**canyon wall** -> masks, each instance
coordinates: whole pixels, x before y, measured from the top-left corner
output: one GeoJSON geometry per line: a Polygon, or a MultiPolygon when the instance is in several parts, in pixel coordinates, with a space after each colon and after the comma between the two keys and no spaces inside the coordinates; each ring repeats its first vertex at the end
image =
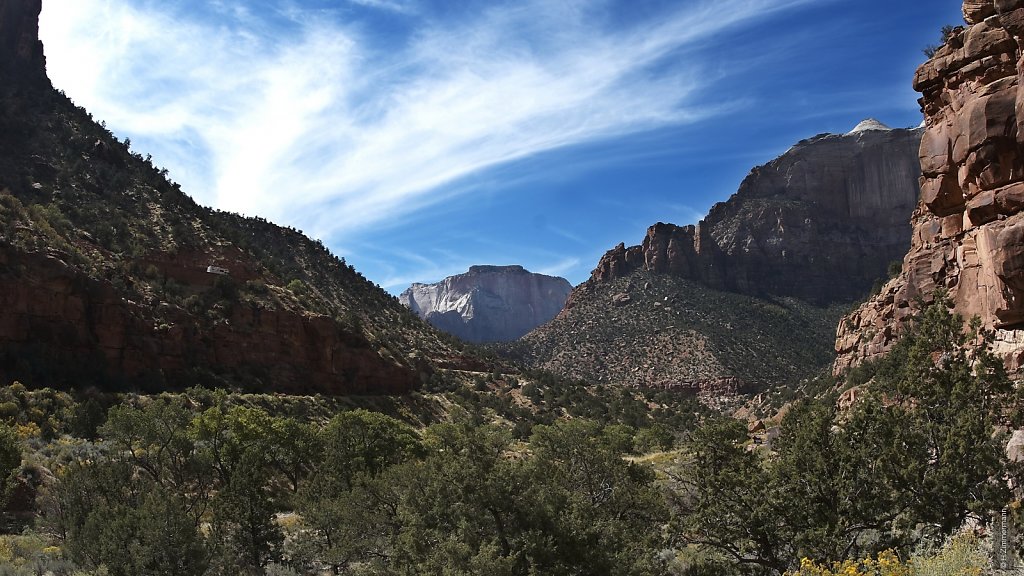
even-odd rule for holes
{"type": "Polygon", "coordinates": [[[799,142],[774,161],[753,169],[730,200],[716,204],[696,227],[658,223],[650,228],[642,244],[628,248],[622,243],[603,256],[588,282],[599,283],[625,277],[636,270],[675,275],[700,282],[712,288],[751,295],[793,296],[817,304],[857,300],[867,294],[873,283],[884,277],[890,263],[901,258],[909,246],[909,218],[918,196],[920,129],[890,129],[874,120],[865,120],[847,134],[824,134],[799,142]]]}
{"type": "Polygon", "coordinates": [[[363,334],[328,317],[237,302],[225,309],[222,321],[208,322],[181,308],[166,305],[157,310],[147,303],[126,299],[110,283],[85,276],[62,260],[58,254],[24,253],[0,242],[0,381],[7,382],[30,373],[47,382],[111,387],[126,386],[153,389],[188,386],[213,379],[234,382],[246,389],[302,394],[382,394],[407,392],[419,385],[419,372],[382,358],[363,334]]]}
{"type": "Polygon", "coordinates": [[[967,26],[955,29],[930,59],[917,70],[914,80],[926,121],[920,149],[921,197],[912,219],[913,231],[911,246],[903,258],[902,271],[881,292],[843,320],[838,329],[834,370],[838,373],[887,351],[920,304],[931,300],[936,289],[945,290],[957,311],[967,319],[977,315],[985,328],[995,331],[997,351],[1011,369],[1019,369],[1024,361],[1024,88],[1021,84],[1024,65],[1024,0],[974,0],[963,3],[963,11],[967,26]]]}
{"type": "Polygon", "coordinates": [[[559,372],[575,378],[643,387],[694,390],[712,396],[740,390],[753,391],[813,376],[832,362],[833,335],[844,305],[868,294],[873,286],[886,278],[891,263],[905,255],[910,243],[910,217],[918,198],[920,129],[891,129],[869,118],[845,134],[822,134],[799,142],[775,160],[753,169],[730,199],[715,205],[696,227],[659,223],[650,227],[640,246],[620,244],[605,254],[587,281],[573,289],[562,313],[504,350],[527,366],[559,372]]]}

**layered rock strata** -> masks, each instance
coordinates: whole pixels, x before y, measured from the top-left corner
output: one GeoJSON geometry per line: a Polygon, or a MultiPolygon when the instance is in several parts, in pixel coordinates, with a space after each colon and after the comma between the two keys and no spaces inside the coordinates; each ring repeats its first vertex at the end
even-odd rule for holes
{"type": "Polygon", "coordinates": [[[46,374],[48,380],[63,381],[66,373],[78,375],[78,382],[103,381],[108,386],[128,386],[152,389],[193,385],[208,376],[240,382],[244,387],[296,394],[403,393],[419,385],[418,373],[381,357],[362,333],[326,317],[239,303],[227,310],[224,322],[205,323],[181,308],[167,306],[155,313],[151,306],[123,298],[110,283],[90,278],[63,261],[58,254],[25,253],[0,244],[0,380],[8,382],[22,372],[20,363],[43,364],[33,372],[46,374]]]}
{"type": "Polygon", "coordinates": [[[921,197],[912,219],[913,233],[910,250],[903,258],[902,272],[873,298],[842,321],[837,331],[835,372],[841,372],[861,362],[885,353],[898,337],[906,319],[915,313],[917,300],[930,301],[936,289],[944,289],[964,318],[979,317],[984,327],[996,332],[996,350],[1013,370],[1024,364],[1024,87],[1021,82],[1024,66],[1024,0],[971,0],[962,5],[967,26],[955,29],[941,48],[916,71],[914,82],[925,117],[925,130],[920,147],[921,197]]]}
{"type": "Polygon", "coordinates": [[[853,300],[864,296],[878,279],[885,275],[889,263],[902,257],[909,245],[910,229],[908,221],[918,195],[920,129],[889,129],[875,120],[864,121],[846,135],[824,134],[799,142],[779,158],[752,170],[729,201],[717,203],[696,227],[657,223],[649,229],[642,245],[627,247],[622,243],[603,256],[588,282],[599,283],[627,276],[637,269],[674,275],[697,281],[716,289],[752,295],[790,296],[821,304],[853,300]]]}
{"type": "Polygon", "coordinates": [[[415,283],[399,296],[399,301],[434,326],[469,342],[498,342],[514,340],[555,317],[563,307],[571,288],[569,282],[563,278],[531,273],[520,266],[471,266],[467,273],[451,276],[435,284],[415,283]]]}
{"type": "Polygon", "coordinates": [[[799,142],[779,158],[753,169],[730,200],[715,205],[697,227],[655,223],[639,246],[618,245],[602,257],[590,279],[574,289],[559,317],[518,341],[508,352],[528,365],[596,381],[678,390],[696,390],[709,395],[755,390],[808,377],[831,363],[832,333],[840,315],[838,305],[864,296],[909,247],[909,219],[918,195],[920,129],[891,129],[870,118],[846,134],[824,134],[799,142]]]}

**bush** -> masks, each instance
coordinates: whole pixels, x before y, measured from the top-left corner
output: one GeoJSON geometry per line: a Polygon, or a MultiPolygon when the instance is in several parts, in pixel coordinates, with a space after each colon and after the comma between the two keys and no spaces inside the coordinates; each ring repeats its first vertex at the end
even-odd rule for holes
{"type": "Polygon", "coordinates": [[[902,561],[890,550],[879,553],[875,559],[849,560],[828,566],[816,563],[806,558],[802,559],[799,571],[787,572],[787,576],[979,576],[984,573],[989,564],[988,556],[982,549],[978,537],[972,534],[963,534],[950,539],[943,548],[932,554],[917,555],[906,561],[902,561]]]}
{"type": "Polygon", "coordinates": [[[1001,361],[986,350],[993,335],[977,333],[977,320],[965,332],[963,318],[948,311],[949,301],[941,295],[918,315],[902,339],[874,367],[874,380],[853,408],[839,415],[834,404],[812,399],[795,404],[783,419],[774,458],[766,460],[746,450],[747,428],[730,420],[713,421],[691,434],[677,480],[685,487],[678,500],[683,538],[778,572],[797,568],[802,576],[841,574],[873,576],[910,573],[890,572],[885,549],[907,552],[924,541],[941,540],[969,521],[1007,505],[1010,495],[1002,478],[1007,470],[1002,438],[995,433],[995,425],[1012,406],[1012,390],[1001,361]],[[812,558],[827,564],[799,563],[799,558],[812,558]],[[877,560],[858,560],[878,553],[877,560]]]}
{"type": "Polygon", "coordinates": [[[657,423],[649,427],[641,429],[637,432],[635,441],[636,449],[642,452],[669,451],[674,447],[675,441],[674,435],[668,427],[659,423],[657,423]]]}
{"type": "Polygon", "coordinates": [[[908,564],[904,563],[890,550],[879,553],[876,559],[869,558],[861,560],[849,560],[839,563],[834,563],[829,566],[820,565],[806,558],[801,559],[800,569],[793,572],[787,572],[787,576],[912,576],[913,574],[908,564]]]}
{"type": "Polygon", "coordinates": [[[923,50],[923,52],[928,58],[932,58],[937,52],[940,47],[944,44],[954,35],[960,31],[960,27],[952,25],[944,25],[941,30],[941,42],[938,44],[927,45],[923,50]]]}
{"type": "Polygon", "coordinates": [[[979,538],[973,534],[963,534],[952,538],[936,554],[916,556],[911,559],[911,571],[914,576],[978,576],[984,572],[989,563],[989,556],[982,548],[979,538]]]}

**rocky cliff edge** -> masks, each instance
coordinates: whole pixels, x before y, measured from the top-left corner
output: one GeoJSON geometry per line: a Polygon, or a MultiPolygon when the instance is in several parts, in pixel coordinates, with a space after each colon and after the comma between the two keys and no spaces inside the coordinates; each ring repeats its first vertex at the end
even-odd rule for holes
{"type": "Polygon", "coordinates": [[[912,218],[913,233],[910,250],[902,258],[902,271],[881,292],[843,320],[837,330],[835,372],[839,372],[885,353],[898,337],[906,320],[914,315],[919,301],[930,302],[936,289],[945,289],[958,312],[968,318],[978,315],[984,327],[996,332],[996,350],[1013,370],[1024,365],[1024,87],[1021,82],[1024,65],[1024,0],[971,0],[962,5],[967,26],[954,29],[942,47],[916,71],[914,82],[925,117],[925,130],[920,147],[921,197],[912,218]]]}
{"type": "Polygon", "coordinates": [[[602,257],[588,282],[579,289],[627,276],[637,269],[695,280],[711,288],[751,295],[791,296],[817,304],[852,301],[866,295],[874,282],[885,276],[889,263],[902,257],[909,245],[909,218],[918,197],[919,163],[917,157],[921,133],[920,129],[891,129],[870,118],[846,134],[823,134],[801,141],[770,163],[753,169],[730,200],[716,204],[696,227],[659,223],[650,227],[641,245],[628,247],[621,243],[602,257]]]}

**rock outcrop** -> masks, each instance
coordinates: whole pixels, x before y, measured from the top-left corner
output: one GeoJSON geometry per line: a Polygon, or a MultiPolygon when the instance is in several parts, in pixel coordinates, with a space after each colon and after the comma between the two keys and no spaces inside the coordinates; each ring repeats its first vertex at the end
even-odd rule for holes
{"type": "Polygon", "coordinates": [[[38,33],[38,18],[41,11],[41,0],[0,0],[0,72],[14,71],[37,78],[45,77],[45,62],[42,45],[38,33]]]}
{"type": "Polygon", "coordinates": [[[452,276],[433,284],[414,284],[400,295],[399,301],[437,328],[470,342],[498,342],[514,340],[555,317],[562,309],[572,286],[563,278],[531,273],[520,266],[473,266],[465,273],[452,276]]]}
{"type": "Polygon", "coordinates": [[[754,295],[790,296],[821,304],[854,300],[864,296],[878,279],[885,276],[888,265],[907,251],[910,235],[909,218],[917,199],[920,168],[917,158],[921,132],[917,129],[890,129],[870,118],[845,135],[824,134],[799,142],[779,158],[752,170],[729,201],[717,203],[696,227],[658,223],[650,228],[642,244],[628,248],[622,243],[602,257],[589,282],[599,283],[626,276],[638,269],[692,279],[716,289],[754,295]]]}
{"type": "Polygon", "coordinates": [[[913,233],[910,251],[904,255],[901,274],[886,285],[880,293],[842,321],[836,334],[836,373],[886,352],[901,332],[904,321],[915,313],[917,298],[930,301],[936,289],[944,289],[964,318],[980,317],[984,328],[996,330],[996,350],[1012,370],[1024,365],[1024,84],[1024,0],[971,0],[962,5],[967,27],[954,30],[946,41],[916,73],[913,87],[923,94],[920,101],[925,117],[925,130],[920,147],[921,197],[912,219],[913,233]]]}

